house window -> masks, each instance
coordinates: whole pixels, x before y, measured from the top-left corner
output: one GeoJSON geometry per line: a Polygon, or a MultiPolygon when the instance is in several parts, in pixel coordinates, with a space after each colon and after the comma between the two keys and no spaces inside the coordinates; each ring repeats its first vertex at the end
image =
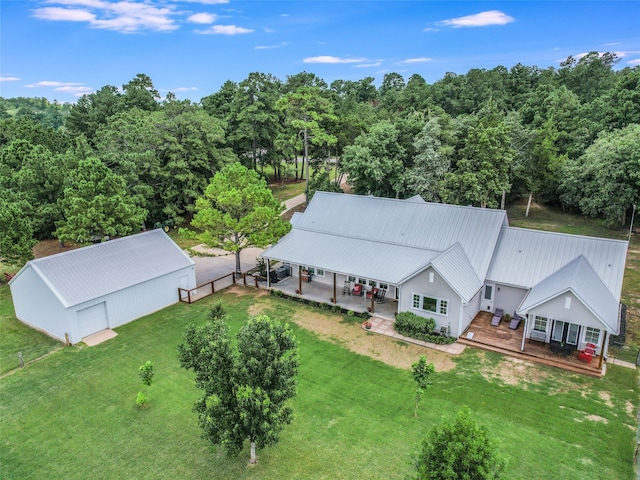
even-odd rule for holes
{"type": "Polygon", "coordinates": [[[356,277],[354,276],[350,276],[352,275],[348,276],[348,281],[350,282],[354,282],[356,281],[356,277]]]}
{"type": "Polygon", "coordinates": [[[359,277],[358,279],[358,283],[363,284],[361,285],[366,285],[367,281],[366,279],[359,277]]]}
{"type": "Polygon", "coordinates": [[[448,300],[441,299],[417,294],[413,293],[413,308],[422,310],[446,316],[448,312],[448,300]]]}
{"type": "Polygon", "coordinates": [[[379,288],[384,290],[388,290],[388,284],[384,283],[379,283],[379,288]]]}
{"type": "Polygon", "coordinates": [[[372,287],[375,287],[377,282],[374,280],[368,280],[368,285],[372,287]]]}
{"type": "Polygon", "coordinates": [[[548,320],[546,317],[535,316],[534,321],[533,330],[537,331],[544,332],[546,333],[548,320]]]}
{"type": "Polygon", "coordinates": [[[600,329],[598,329],[591,327],[586,327],[585,336],[585,342],[593,343],[594,344],[598,345],[600,336],[600,329]]]}
{"type": "Polygon", "coordinates": [[[325,276],[325,271],[322,269],[317,269],[313,267],[305,267],[307,266],[303,267],[302,266],[302,270],[305,270],[309,272],[309,274],[318,276],[323,277],[325,276]]]}

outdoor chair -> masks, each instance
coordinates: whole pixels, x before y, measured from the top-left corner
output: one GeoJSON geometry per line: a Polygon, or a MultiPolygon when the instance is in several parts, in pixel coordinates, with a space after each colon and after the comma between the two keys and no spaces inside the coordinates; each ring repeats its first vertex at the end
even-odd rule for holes
{"type": "Polygon", "coordinates": [[[376,302],[382,304],[380,303],[384,303],[385,298],[386,290],[382,289],[378,291],[378,292],[376,295],[376,302]]]}
{"type": "Polygon", "coordinates": [[[362,294],[362,284],[355,284],[353,290],[352,289],[352,294],[356,296],[361,296],[362,294]]]}
{"type": "Polygon", "coordinates": [[[586,363],[590,363],[595,355],[596,350],[597,346],[594,344],[590,342],[586,344],[585,349],[579,352],[578,359],[586,363]]]}
{"type": "Polygon", "coordinates": [[[344,295],[346,294],[351,295],[351,291],[350,282],[347,280],[345,280],[344,283],[342,293],[344,295]]]}
{"type": "Polygon", "coordinates": [[[522,317],[516,313],[514,313],[513,317],[510,322],[509,324],[509,328],[515,330],[517,329],[519,325],[522,320],[522,317]]]}
{"type": "Polygon", "coordinates": [[[500,324],[502,317],[504,314],[503,309],[496,309],[493,316],[491,323],[492,326],[498,327],[500,324]]]}
{"type": "Polygon", "coordinates": [[[366,298],[369,299],[375,298],[377,296],[378,288],[374,288],[371,290],[366,292],[366,298]]]}

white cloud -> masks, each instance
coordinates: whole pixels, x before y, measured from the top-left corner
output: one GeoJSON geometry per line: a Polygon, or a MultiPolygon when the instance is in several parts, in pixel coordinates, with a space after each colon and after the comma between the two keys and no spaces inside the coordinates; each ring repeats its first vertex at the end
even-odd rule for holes
{"type": "Polygon", "coordinates": [[[205,34],[213,34],[232,35],[252,33],[255,30],[241,27],[237,27],[236,25],[215,25],[206,30],[196,30],[196,33],[205,34]]]}
{"type": "Polygon", "coordinates": [[[410,58],[403,61],[401,63],[409,64],[418,63],[424,63],[432,61],[432,59],[430,58],[424,57],[420,57],[418,58],[410,58]]]}
{"type": "Polygon", "coordinates": [[[19,77],[11,76],[0,76],[0,82],[19,81],[20,79],[19,77]]]}
{"type": "Polygon", "coordinates": [[[217,15],[209,13],[199,13],[191,15],[186,20],[193,23],[204,24],[211,24],[215,22],[217,18],[217,15]]]}
{"type": "Polygon", "coordinates": [[[491,10],[467,16],[449,19],[439,22],[444,25],[456,28],[465,27],[477,27],[497,25],[504,25],[515,21],[515,19],[498,10],[491,10]]]}
{"type": "Polygon", "coordinates": [[[71,82],[49,81],[40,81],[33,84],[26,85],[26,87],[31,88],[52,88],[54,92],[59,92],[72,94],[76,96],[80,96],[89,93],[93,91],[93,89],[84,85],[83,83],[79,82],[71,82]]]}
{"type": "Polygon", "coordinates": [[[635,59],[625,62],[628,64],[633,66],[637,66],[640,65],[640,59],[635,59]]]}
{"type": "Polygon", "coordinates": [[[289,44],[287,43],[289,42],[281,42],[281,43],[273,45],[260,45],[253,48],[257,50],[275,49],[283,47],[289,44]]]}
{"type": "Polygon", "coordinates": [[[179,88],[172,89],[171,92],[180,92],[191,91],[195,91],[199,89],[196,87],[177,87],[179,88]]]}
{"type": "Polygon", "coordinates": [[[378,62],[372,63],[364,63],[356,65],[354,65],[354,67],[359,68],[363,68],[376,67],[381,65],[381,63],[379,60],[378,62]]]}
{"type": "Polygon", "coordinates": [[[229,0],[180,0],[184,2],[198,3],[208,5],[224,4],[229,3],[229,0]]]}
{"type": "Polygon", "coordinates": [[[43,8],[34,9],[34,17],[45,20],[62,21],[68,21],[91,22],[95,20],[96,16],[88,11],[79,9],[69,9],[58,7],[47,7],[43,8]]]}
{"type": "Polygon", "coordinates": [[[63,6],[37,8],[32,11],[35,18],[53,21],[66,21],[87,22],[90,27],[118,31],[124,33],[131,33],[144,30],[161,31],[171,31],[178,28],[172,16],[177,14],[174,5],[162,6],[157,6],[152,3],[143,3],[126,0],[112,2],[101,0],[49,0],[48,3],[63,6]],[[83,7],[81,8],[64,8],[66,7],[83,7]]]}
{"type": "Polygon", "coordinates": [[[41,81],[34,84],[25,85],[29,88],[46,87],[54,87],[75,86],[79,86],[83,85],[82,83],[72,82],[45,81],[41,81]]]}
{"type": "Polygon", "coordinates": [[[303,60],[304,63],[335,64],[360,63],[366,61],[366,58],[343,58],[332,56],[318,56],[314,57],[308,57],[303,60]]]}
{"type": "Polygon", "coordinates": [[[439,30],[438,28],[432,27],[428,27],[423,30],[425,32],[438,32],[439,30]]]}

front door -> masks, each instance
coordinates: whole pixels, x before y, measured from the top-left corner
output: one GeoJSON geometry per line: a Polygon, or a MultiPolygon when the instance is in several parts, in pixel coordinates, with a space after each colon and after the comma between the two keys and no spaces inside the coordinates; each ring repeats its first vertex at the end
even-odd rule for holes
{"type": "Polygon", "coordinates": [[[493,312],[494,301],[495,289],[495,284],[487,283],[485,286],[483,296],[483,305],[488,312],[493,312]]]}
{"type": "Polygon", "coordinates": [[[554,322],[551,339],[557,342],[564,342],[571,345],[577,345],[578,341],[580,326],[576,324],[555,320],[554,322]]]}

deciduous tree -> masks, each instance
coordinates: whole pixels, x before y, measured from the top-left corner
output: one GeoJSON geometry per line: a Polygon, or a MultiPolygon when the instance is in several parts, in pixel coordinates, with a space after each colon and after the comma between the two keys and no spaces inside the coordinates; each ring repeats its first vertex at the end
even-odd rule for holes
{"type": "Polygon", "coordinates": [[[418,453],[414,459],[414,466],[417,472],[413,479],[418,480],[483,480],[500,478],[506,464],[505,460],[500,456],[497,445],[490,437],[486,428],[477,424],[471,417],[468,407],[464,407],[458,414],[454,421],[444,420],[442,424],[433,428],[423,442],[418,453]]]}
{"type": "Polygon", "coordinates": [[[195,410],[199,415],[199,422],[206,438],[214,444],[221,444],[229,454],[236,455],[241,451],[246,440],[250,441],[251,463],[256,463],[256,451],[277,442],[284,427],[291,422],[293,413],[288,401],[296,395],[296,377],[299,363],[297,342],[289,327],[265,315],[259,315],[248,320],[237,335],[237,346],[230,340],[228,327],[221,317],[201,327],[190,326],[184,336],[184,342],[178,347],[180,364],[196,373],[196,386],[204,391],[203,397],[195,403],[195,410]]]}

